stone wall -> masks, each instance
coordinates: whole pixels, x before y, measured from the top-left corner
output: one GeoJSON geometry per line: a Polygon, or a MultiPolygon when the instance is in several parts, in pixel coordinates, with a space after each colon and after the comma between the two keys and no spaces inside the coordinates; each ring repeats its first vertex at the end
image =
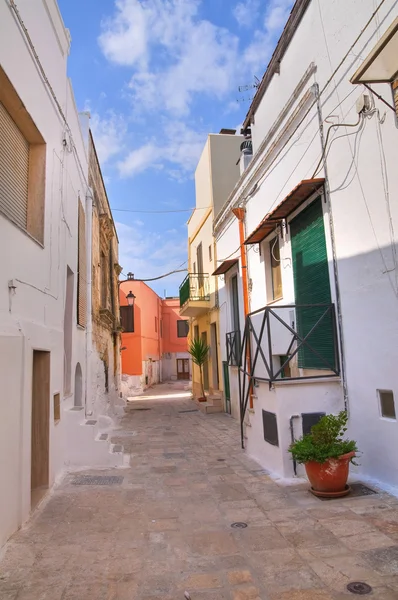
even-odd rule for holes
{"type": "Polygon", "coordinates": [[[89,184],[93,191],[94,204],[93,209],[92,236],[92,346],[91,374],[92,386],[91,412],[95,415],[113,413],[121,402],[119,396],[121,388],[120,381],[120,333],[118,279],[121,269],[118,263],[118,240],[93,140],[90,132],[89,141],[89,184]]]}

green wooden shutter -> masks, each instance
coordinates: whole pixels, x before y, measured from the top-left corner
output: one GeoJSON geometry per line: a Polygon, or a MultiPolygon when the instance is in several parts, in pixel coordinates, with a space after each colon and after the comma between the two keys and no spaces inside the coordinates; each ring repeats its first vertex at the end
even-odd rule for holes
{"type": "MultiPolygon", "coordinates": [[[[331,304],[331,299],[329,274],[321,198],[318,198],[299,214],[290,224],[295,295],[295,301],[297,305],[310,304],[331,304]]],[[[309,337],[307,341],[331,367],[336,368],[332,315],[328,313],[309,337]]],[[[326,307],[296,308],[297,332],[302,337],[306,336],[325,311],[326,307]]],[[[300,368],[315,369],[327,369],[325,362],[307,347],[303,346],[298,353],[298,363],[300,368]]]]}

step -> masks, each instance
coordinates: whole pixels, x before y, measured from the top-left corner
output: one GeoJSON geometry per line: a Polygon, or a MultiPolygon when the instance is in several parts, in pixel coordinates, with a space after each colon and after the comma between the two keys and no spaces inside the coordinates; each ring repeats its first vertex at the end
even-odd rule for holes
{"type": "MultiPolygon", "coordinates": [[[[222,406],[208,405],[205,408],[205,412],[206,414],[223,413],[224,411],[222,406]]],[[[205,404],[207,404],[206,402],[205,404]]]]}
{"type": "Polygon", "coordinates": [[[220,413],[224,412],[223,407],[224,406],[214,405],[209,402],[197,402],[200,411],[205,414],[209,414],[220,413]]]}

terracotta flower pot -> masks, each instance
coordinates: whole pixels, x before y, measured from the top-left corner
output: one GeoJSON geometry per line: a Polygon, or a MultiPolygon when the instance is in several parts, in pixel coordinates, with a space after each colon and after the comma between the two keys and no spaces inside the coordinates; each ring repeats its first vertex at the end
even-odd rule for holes
{"type": "Polygon", "coordinates": [[[311,484],[313,493],[325,496],[332,496],[345,495],[350,490],[347,486],[347,481],[348,477],[350,460],[355,456],[355,452],[350,452],[339,457],[330,459],[324,463],[320,463],[313,461],[304,464],[308,478],[311,484]]]}
{"type": "Polygon", "coordinates": [[[198,401],[201,402],[205,402],[207,401],[206,397],[198,397],[198,401]]]}

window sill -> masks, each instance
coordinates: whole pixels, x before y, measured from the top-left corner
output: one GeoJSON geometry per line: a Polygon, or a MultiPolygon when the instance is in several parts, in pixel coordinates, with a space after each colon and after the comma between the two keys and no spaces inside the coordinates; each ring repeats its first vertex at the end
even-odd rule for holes
{"type": "Polygon", "coordinates": [[[35,243],[42,249],[44,249],[44,242],[41,242],[25,229],[17,224],[4,213],[0,211],[1,216],[3,217],[10,223],[29,238],[35,243]]]}

